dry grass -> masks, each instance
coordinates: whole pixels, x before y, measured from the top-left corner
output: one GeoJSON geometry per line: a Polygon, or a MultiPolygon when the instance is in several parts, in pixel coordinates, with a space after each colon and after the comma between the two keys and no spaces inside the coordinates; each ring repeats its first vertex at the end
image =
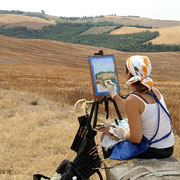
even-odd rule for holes
{"type": "Polygon", "coordinates": [[[125,25],[135,25],[150,26],[154,28],[170,27],[175,26],[180,26],[180,21],[166,20],[162,20],[146,18],[136,17],[120,16],[105,16],[103,17],[97,18],[93,18],[93,22],[106,21],[117,23],[125,25]]]}
{"type": "MultiPolygon", "coordinates": [[[[1,150],[0,165],[1,163],[0,177],[5,179],[9,177],[14,180],[20,178],[28,180],[32,179],[32,174],[37,173],[41,173],[52,177],[56,168],[63,159],[68,159],[73,160],[75,154],[69,149],[78,127],[77,118],[80,115],[84,115],[80,112],[74,112],[72,108],[76,100],[83,98],[91,100],[92,96],[90,77],[88,70],[83,70],[75,68],[39,65],[36,67],[32,65],[21,66],[21,70],[15,66],[16,72],[15,72],[10,68],[11,75],[14,79],[9,78],[8,76],[7,68],[3,70],[7,72],[7,78],[1,81],[2,88],[7,90],[1,90],[1,97],[0,111],[3,115],[0,119],[1,124],[0,129],[3,134],[1,134],[0,139],[2,143],[1,150]],[[63,72],[60,77],[57,72],[63,72]],[[21,74],[26,71],[28,73],[21,74]],[[58,77],[55,78],[55,73],[58,77]]],[[[180,88],[180,81],[163,81],[157,80],[155,86],[159,88],[165,96],[168,107],[173,119],[173,129],[176,134],[180,133],[179,98],[180,92],[176,90],[180,88]],[[171,89],[168,89],[168,84],[171,84],[171,89]]],[[[176,143],[174,155],[180,159],[180,141],[178,136],[176,135],[176,143]]],[[[124,94],[127,94],[127,89],[121,89],[124,94]]],[[[104,116],[103,108],[100,109],[103,116],[104,116]]],[[[121,80],[119,84],[123,85],[123,80],[121,80]]],[[[5,78],[4,75],[0,78],[5,78]]]]}
{"type": "Polygon", "coordinates": [[[154,44],[180,44],[180,26],[169,27],[163,28],[159,28],[147,29],[143,28],[129,27],[125,27],[125,26],[123,27],[118,29],[111,32],[111,34],[128,34],[140,32],[147,31],[147,30],[150,31],[155,32],[153,31],[157,31],[161,34],[159,36],[151,41],[154,44]]]}
{"type": "MultiPolygon", "coordinates": [[[[72,107],[77,100],[84,98],[90,101],[93,97],[89,69],[88,70],[87,56],[97,52],[98,48],[60,43],[52,41],[38,40],[22,40],[12,38],[1,37],[0,52],[0,62],[8,60],[6,64],[0,66],[0,138],[1,143],[0,148],[0,179],[5,180],[31,180],[34,173],[40,173],[52,177],[54,174],[56,167],[60,164],[63,159],[68,159],[73,160],[75,153],[69,149],[78,127],[77,117],[84,114],[80,111],[74,112],[72,107]],[[20,64],[12,64],[12,62],[20,62],[20,64]]],[[[178,75],[180,51],[175,53],[147,53],[152,60],[153,70],[153,78],[155,82],[155,86],[164,94],[166,102],[173,119],[173,129],[176,135],[176,142],[174,155],[180,159],[180,140],[178,136],[180,132],[180,116],[179,112],[180,102],[180,80],[178,75]],[[171,64],[168,62],[171,56],[171,64]],[[157,62],[161,60],[161,65],[157,62]]],[[[128,91],[123,85],[125,80],[123,76],[124,65],[126,58],[133,53],[126,53],[105,49],[109,53],[116,55],[116,62],[119,74],[119,82],[122,94],[126,94],[128,91]]],[[[100,108],[101,115],[104,119],[104,108],[100,108]]],[[[92,178],[97,180],[97,177],[92,178]]]]}
{"type": "MultiPolygon", "coordinates": [[[[46,40],[22,39],[13,38],[2,36],[0,36],[0,62],[6,60],[11,61],[10,64],[14,63],[13,62],[21,64],[35,64],[62,65],[70,67],[86,68],[90,67],[87,60],[87,57],[92,55],[100,49],[104,49],[103,50],[105,54],[113,54],[115,55],[118,72],[122,74],[124,73],[125,63],[126,60],[129,56],[137,54],[146,55],[150,58],[153,65],[153,76],[156,77],[170,78],[173,80],[180,80],[180,66],[179,62],[180,58],[180,52],[172,52],[150,53],[136,53],[122,52],[104,48],[79,45],[72,44],[46,40]]],[[[9,64],[9,62],[6,63],[9,64]]]]}
{"type": "Polygon", "coordinates": [[[110,34],[129,34],[141,32],[149,30],[149,29],[144,28],[140,28],[132,27],[124,26],[111,32],[110,34]]]}
{"type": "Polygon", "coordinates": [[[36,95],[12,91],[5,91],[1,90],[1,105],[0,127],[1,133],[0,138],[1,142],[0,155],[0,180],[6,175],[18,175],[24,176],[26,180],[32,179],[32,174],[37,173],[43,173],[52,176],[56,168],[64,158],[73,159],[74,155],[69,149],[76,132],[78,123],[74,114],[72,107],[62,107],[58,106],[54,103],[41,98],[36,95]],[[36,105],[32,105],[31,102],[36,101],[39,103],[36,105]]]}
{"type": "Polygon", "coordinates": [[[15,27],[22,26],[33,29],[40,29],[44,26],[46,26],[50,25],[55,24],[53,21],[49,21],[41,18],[36,17],[32,17],[23,15],[7,14],[0,14],[0,26],[5,25],[5,28],[11,28],[15,27]]]}
{"type": "Polygon", "coordinates": [[[157,31],[161,34],[159,36],[151,41],[154,44],[180,44],[180,26],[177,26],[173,27],[164,28],[156,29],[152,29],[157,31]]]}
{"type": "Polygon", "coordinates": [[[40,29],[44,27],[44,26],[48,26],[52,24],[53,23],[48,23],[50,22],[46,23],[42,22],[28,21],[21,21],[23,22],[12,23],[5,25],[4,28],[9,28],[20,27],[24,26],[22,27],[27,27],[29,29],[40,29]]]}
{"type": "Polygon", "coordinates": [[[0,17],[0,22],[5,24],[14,23],[27,21],[31,21],[32,23],[32,21],[36,22],[49,23],[53,23],[49,21],[41,18],[36,17],[32,17],[23,15],[7,14],[1,14],[0,17]]]}
{"type": "Polygon", "coordinates": [[[154,83],[157,88],[161,91],[164,96],[164,98],[166,102],[168,108],[173,120],[173,127],[176,134],[180,134],[180,110],[179,112],[180,104],[180,81],[172,81],[156,80],[158,81],[154,83]]]}

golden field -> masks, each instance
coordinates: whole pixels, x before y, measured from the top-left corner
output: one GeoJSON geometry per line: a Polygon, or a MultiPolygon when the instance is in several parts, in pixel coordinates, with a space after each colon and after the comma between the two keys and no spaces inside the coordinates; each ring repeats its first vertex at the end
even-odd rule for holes
{"type": "MultiPolygon", "coordinates": [[[[40,173],[52,177],[58,165],[65,159],[73,160],[75,153],[69,149],[78,128],[77,117],[84,114],[79,108],[75,111],[73,106],[77,100],[82,99],[93,100],[93,93],[91,85],[91,79],[87,57],[92,55],[101,48],[64,43],[46,40],[37,40],[19,39],[2,36],[0,36],[0,118],[0,139],[1,143],[0,148],[0,179],[5,180],[31,180],[33,174],[40,173]]],[[[154,85],[162,92],[173,120],[173,128],[176,140],[174,156],[180,159],[180,137],[178,136],[180,132],[180,114],[179,110],[180,104],[180,67],[179,63],[180,59],[180,52],[165,52],[161,53],[140,53],[140,54],[149,56],[151,60],[153,69],[152,72],[152,77],[154,81],[154,85]]],[[[115,54],[120,88],[123,95],[128,93],[129,89],[124,86],[125,79],[124,72],[125,62],[127,58],[136,53],[127,53],[103,48],[105,54],[115,54]]],[[[100,116],[104,118],[104,113],[102,107],[100,116]]],[[[110,117],[114,117],[112,112],[110,117]]],[[[99,136],[96,141],[99,142],[99,136]]],[[[96,180],[96,177],[91,178],[96,180]]]]}
{"type": "Polygon", "coordinates": [[[159,36],[156,38],[150,41],[151,42],[154,44],[180,44],[180,26],[168,27],[160,28],[156,28],[148,29],[144,28],[128,27],[124,26],[124,27],[117,29],[111,32],[110,34],[127,34],[136,33],[140,32],[147,31],[147,30],[153,32],[157,31],[159,32],[159,36]]]}
{"type": "Polygon", "coordinates": [[[23,15],[9,14],[1,14],[0,17],[0,22],[5,24],[14,23],[26,21],[33,21],[46,23],[50,23],[50,22],[44,19],[36,17],[32,17],[23,15]]]}
{"type": "MultiPolygon", "coordinates": [[[[143,26],[150,26],[154,28],[160,28],[167,27],[180,26],[180,21],[172,20],[163,20],[148,18],[132,16],[122,16],[104,15],[106,16],[95,17],[90,17],[78,19],[75,21],[74,20],[72,21],[69,19],[66,21],[70,22],[74,22],[80,23],[85,22],[89,22],[89,18],[90,20],[92,18],[92,22],[105,22],[103,21],[109,22],[113,22],[117,24],[130,25],[138,25],[136,24],[143,26]]],[[[28,15],[28,12],[24,12],[25,16],[20,14],[2,14],[0,20],[0,25],[2,21],[6,24],[9,23],[15,23],[19,22],[32,21],[48,23],[48,22],[55,23],[56,20],[60,18],[57,16],[53,16],[45,14],[44,16],[50,21],[42,20],[44,19],[40,18],[27,16],[25,15],[28,15]],[[3,16],[3,20],[2,18],[3,16]]]]}
{"type": "Polygon", "coordinates": [[[155,28],[171,27],[174,26],[180,26],[180,21],[172,20],[163,20],[148,18],[141,17],[135,16],[118,16],[109,15],[105,16],[99,17],[94,17],[93,20],[93,22],[104,22],[102,21],[112,22],[125,25],[134,25],[149,26],[155,28]]]}
{"type": "Polygon", "coordinates": [[[23,15],[9,14],[0,14],[0,26],[5,25],[5,28],[11,28],[20,26],[24,26],[32,29],[40,29],[44,26],[46,26],[50,25],[55,24],[54,21],[50,21],[40,18],[36,17],[32,17],[23,15]]]}

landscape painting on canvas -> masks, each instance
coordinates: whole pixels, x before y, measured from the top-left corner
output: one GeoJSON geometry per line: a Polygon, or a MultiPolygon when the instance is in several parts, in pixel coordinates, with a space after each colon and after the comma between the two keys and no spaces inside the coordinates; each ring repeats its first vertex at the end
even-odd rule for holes
{"type": "Polygon", "coordinates": [[[92,56],[88,58],[89,60],[89,61],[91,72],[93,84],[93,87],[94,95],[97,96],[109,95],[108,89],[105,87],[104,82],[106,80],[111,80],[114,84],[115,82],[116,88],[116,92],[119,93],[119,89],[118,84],[117,75],[115,63],[115,59],[113,55],[109,55],[111,56],[92,56]]]}

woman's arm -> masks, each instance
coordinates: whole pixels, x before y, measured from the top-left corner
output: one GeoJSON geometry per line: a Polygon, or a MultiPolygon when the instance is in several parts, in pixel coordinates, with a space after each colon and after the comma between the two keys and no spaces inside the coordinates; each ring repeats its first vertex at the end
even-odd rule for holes
{"type": "Polygon", "coordinates": [[[142,128],[141,124],[140,113],[139,109],[140,105],[138,99],[132,96],[130,96],[125,100],[120,97],[116,92],[115,85],[112,81],[108,80],[104,82],[106,83],[105,84],[108,89],[109,92],[112,98],[115,100],[121,111],[127,114],[130,131],[130,133],[128,133],[125,135],[125,139],[129,140],[131,142],[136,143],[140,143],[142,138],[142,128]]]}
{"type": "Polygon", "coordinates": [[[118,95],[118,94],[113,97],[113,98],[116,102],[118,106],[122,113],[126,113],[125,106],[125,100],[122,98],[118,95]]]}
{"type": "Polygon", "coordinates": [[[129,141],[133,143],[140,143],[142,138],[142,128],[140,116],[139,106],[139,102],[135,97],[131,96],[130,96],[126,99],[125,103],[126,115],[127,113],[128,120],[130,131],[130,133],[126,134],[126,136],[125,138],[129,141]]]}
{"type": "Polygon", "coordinates": [[[111,80],[107,80],[103,82],[105,83],[105,85],[107,88],[111,96],[116,102],[122,112],[125,113],[125,100],[118,95],[116,91],[116,86],[111,80]]]}
{"type": "MultiPolygon", "coordinates": [[[[124,103],[124,109],[126,110],[127,118],[128,116],[128,121],[129,125],[130,133],[127,133],[124,127],[124,130],[123,127],[115,130],[118,137],[114,136],[110,131],[109,133],[109,126],[105,125],[105,127],[101,129],[94,129],[97,131],[102,132],[105,134],[109,135],[112,139],[119,140],[120,138],[124,138],[133,143],[140,143],[142,138],[142,129],[140,115],[139,107],[139,103],[138,99],[132,96],[129,96],[125,101],[123,98],[123,102],[120,103],[124,103]]],[[[121,101],[120,97],[119,99],[116,99],[121,101]]],[[[118,97],[119,96],[115,97],[118,98],[118,97]]]]}

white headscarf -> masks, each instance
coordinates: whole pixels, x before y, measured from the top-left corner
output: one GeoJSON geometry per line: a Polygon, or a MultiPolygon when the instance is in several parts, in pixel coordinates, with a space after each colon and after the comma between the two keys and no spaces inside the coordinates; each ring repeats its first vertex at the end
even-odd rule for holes
{"type": "Polygon", "coordinates": [[[153,85],[153,81],[150,77],[151,69],[151,63],[148,57],[146,56],[135,55],[128,58],[126,62],[126,65],[128,69],[133,76],[125,83],[127,84],[131,84],[136,82],[139,81],[144,85],[150,90],[152,89],[153,85]]]}

